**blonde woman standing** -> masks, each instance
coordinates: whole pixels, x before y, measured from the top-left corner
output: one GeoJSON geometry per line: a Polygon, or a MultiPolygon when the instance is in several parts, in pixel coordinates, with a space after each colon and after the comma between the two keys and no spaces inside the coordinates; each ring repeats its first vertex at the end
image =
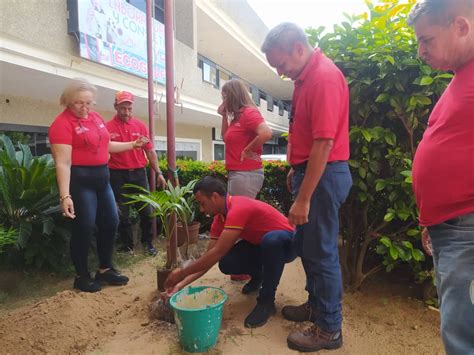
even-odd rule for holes
{"type": "Polygon", "coordinates": [[[109,181],[109,172],[107,164],[110,154],[138,148],[149,141],[142,137],[134,141],[122,143],[110,141],[109,134],[102,117],[97,113],[91,110],[96,101],[97,89],[84,79],[73,79],[63,92],[59,102],[66,109],[57,116],[49,129],[49,137],[53,157],[55,162],[57,179],[60,197],[60,205],[64,216],[72,219],[72,229],[70,245],[70,252],[77,275],[73,287],[85,292],[98,292],[101,288],[101,284],[124,285],[130,280],[113,268],[112,259],[114,241],[118,223],[118,215],[113,193],[109,181]],[[92,236],[95,234],[97,227],[97,252],[99,260],[99,268],[94,279],[90,275],[88,265],[88,252],[92,236]]]}

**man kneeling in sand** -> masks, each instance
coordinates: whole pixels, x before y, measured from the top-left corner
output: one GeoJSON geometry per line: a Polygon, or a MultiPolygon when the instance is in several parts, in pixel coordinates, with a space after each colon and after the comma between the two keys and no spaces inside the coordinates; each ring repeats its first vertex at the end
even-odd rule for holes
{"type": "Polygon", "coordinates": [[[184,267],[175,269],[169,276],[165,284],[168,295],[173,294],[203,275],[217,262],[221,271],[225,274],[250,274],[251,280],[243,287],[242,292],[246,294],[258,291],[257,304],[250,314],[246,318],[244,323],[245,327],[252,328],[263,326],[276,311],[274,303],[276,290],[280,280],[285,264],[294,260],[296,256],[292,246],[294,228],[288,223],[288,219],[273,207],[263,202],[242,196],[233,196],[227,195],[225,185],[218,179],[208,176],[199,181],[194,188],[194,194],[200,206],[201,211],[214,217],[210,234],[211,239],[205,254],[195,261],[184,267]]]}

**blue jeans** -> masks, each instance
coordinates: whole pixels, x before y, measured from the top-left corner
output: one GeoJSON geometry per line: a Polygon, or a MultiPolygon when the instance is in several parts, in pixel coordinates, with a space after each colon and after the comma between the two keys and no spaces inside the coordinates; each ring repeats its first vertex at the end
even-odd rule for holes
{"type": "Polygon", "coordinates": [[[280,280],[285,264],[293,261],[296,257],[292,244],[293,238],[293,232],[278,230],[266,233],[263,237],[260,245],[255,245],[243,240],[235,244],[232,248],[219,262],[219,267],[222,273],[227,274],[248,274],[253,278],[263,278],[263,282],[258,299],[258,303],[269,303],[274,302],[276,290],[280,280]]]}
{"type": "Polygon", "coordinates": [[[72,229],[70,247],[71,257],[76,270],[77,275],[82,276],[89,275],[88,262],[88,253],[92,237],[97,230],[96,242],[100,268],[104,269],[112,267],[112,258],[115,236],[118,224],[118,215],[113,192],[109,183],[109,173],[107,165],[101,166],[71,166],[71,172],[70,189],[74,206],[76,217],[72,222],[72,229]]]}
{"type": "MultiPolygon", "coordinates": [[[[352,184],[352,180],[347,162],[337,162],[328,164],[311,198],[309,216],[309,222],[303,225],[297,226],[296,233],[294,240],[296,252],[301,257],[306,276],[306,289],[308,293],[308,301],[317,316],[315,324],[328,332],[341,331],[342,315],[342,280],[338,248],[339,220],[339,208],[348,196],[352,184]]],[[[306,165],[294,166],[293,187],[293,193],[296,198],[305,174],[306,165]]]]}
{"type": "Polygon", "coordinates": [[[434,226],[428,227],[433,249],[433,256],[441,316],[441,334],[447,354],[474,354],[474,212],[444,222],[434,226]]]}

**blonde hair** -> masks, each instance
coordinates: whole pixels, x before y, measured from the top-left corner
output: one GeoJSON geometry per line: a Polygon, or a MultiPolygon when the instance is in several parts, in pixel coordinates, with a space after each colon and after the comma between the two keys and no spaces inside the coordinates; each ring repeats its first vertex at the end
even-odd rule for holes
{"type": "Polygon", "coordinates": [[[239,115],[242,108],[255,105],[251,98],[247,89],[244,84],[240,80],[236,79],[231,79],[224,84],[222,88],[222,92],[225,96],[225,107],[228,115],[232,118],[238,118],[239,115]]]}
{"type": "Polygon", "coordinates": [[[74,78],[64,89],[60,98],[60,105],[67,107],[71,104],[74,97],[77,92],[86,91],[92,93],[95,99],[97,95],[97,88],[93,85],[87,80],[82,78],[74,78]]]}

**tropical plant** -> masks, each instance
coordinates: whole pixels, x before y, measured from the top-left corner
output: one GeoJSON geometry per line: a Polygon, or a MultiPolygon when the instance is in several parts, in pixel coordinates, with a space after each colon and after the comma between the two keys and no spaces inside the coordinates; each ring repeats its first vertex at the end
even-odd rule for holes
{"type": "Polygon", "coordinates": [[[1,225],[0,226],[0,254],[2,253],[7,246],[16,244],[18,233],[16,230],[11,227],[7,229],[1,225]]]}
{"type": "Polygon", "coordinates": [[[167,252],[166,269],[170,269],[174,267],[177,261],[172,254],[171,242],[176,230],[176,222],[179,221],[185,225],[193,212],[192,206],[189,203],[189,195],[193,195],[193,188],[197,181],[193,180],[182,186],[173,186],[172,182],[168,181],[166,188],[162,190],[151,191],[139,186],[131,184],[123,185],[127,188],[133,188],[140,192],[133,194],[124,194],[129,200],[129,204],[139,203],[143,205],[139,208],[143,208],[147,205],[151,206],[153,210],[151,216],[160,218],[167,246],[167,252]]]}
{"type": "Polygon", "coordinates": [[[311,43],[316,45],[339,66],[345,75],[350,87],[350,124],[351,158],[350,163],[354,184],[347,202],[341,211],[343,246],[341,260],[347,284],[356,288],[369,276],[383,268],[390,272],[395,266],[410,264],[416,274],[423,267],[424,254],[419,250],[420,231],[417,220],[417,212],[411,186],[411,166],[416,147],[426,126],[428,114],[451,78],[451,74],[434,71],[417,57],[417,43],[412,29],[407,25],[406,20],[414,0],[402,4],[395,0],[384,0],[380,6],[367,1],[368,12],[357,16],[346,15],[347,20],[335,26],[333,31],[325,34],[323,28],[307,29],[311,43]]]}
{"type": "Polygon", "coordinates": [[[64,249],[57,243],[60,239],[65,245],[65,239],[68,235],[67,229],[60,227],[58,221],[59,212],[58,195],[55,177],[54,161],[50,155],[45,155],[38,157],[32,156],[29,146],[19,143],[17,151],[8,136],[0,135],[0,223],[7,229],[17,229],[16,244],[23,252],[26,264],[33,264],[39,268],[45,264],[53,266],[58,264],[64,249]],[[52,238],[57,242],[53,245],[47,241],[52,238]]]}

